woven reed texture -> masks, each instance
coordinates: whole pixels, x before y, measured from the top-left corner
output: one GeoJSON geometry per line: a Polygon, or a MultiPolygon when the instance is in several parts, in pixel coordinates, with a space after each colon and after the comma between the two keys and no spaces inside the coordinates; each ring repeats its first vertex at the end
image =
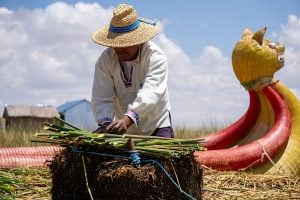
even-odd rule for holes
{"type": "MultiPolygon", "coordinates": [[[[102,27],[96,31],[92,34],[92,39],[95,43],[109,47],[127,47],[136,45],[141,44],[145,42],[150,40],[157,35],[159,31],[159,27],[156,25],[149,24],[142,21],[139,26],[135,29],[127,32],[121,33],[114,33],[109,30],[110,25],[106,25],[102,27]]],[[[111,20],[110,24],[119,27],[125,27],[134,23],[138,17],[135,9],[131,6],[120,4],[114,11],[114,15],[111,20]]]]}
{"type": "Polygon", "coordinates": [[[292,127],[288,143],[286,147],[283,151],[279,156],[275,157],[276,161],[276,165],[269,170],[268,173],[285,174],[293,174],[300,175],[300,142],[300,102],[298,98],[284,85],[279,82],[275,84],[274,83],[273,88],[281,94],[285,100],[288,106],[292,116],[292,127]]]}
{"type": "Polygon", "coordinates": [[[18,147],[0,148],[0,169],[10,169],[14,168],[33,167],[46,167],[45,163],[53,158],[55,154],[59,152],[62,148],[63,147],[51,146],[42,146],[40,147],[18,147]]]}
{"type": "MultiPolygon", "coordinates": [[[[269,46],[270,42],[267,38],[262,40],[262,45],[252,37],[258,34],[265,34],[261,32],[253,33],[248,31],[246,35],[245,30],[242,38],[236,45],[233,51],[232,56],[232,63],[235,74],[239,80],[242,85],[247,89],[255,87],[260,81],[260,79],[268,77],[273,77],[275,72],[279,70],[283,66],[283,62],[278,63],[278,53],[284,52],[284,46],[280,45],[277,49],[271,48],[269,46]]],[[[263,35],[259,36],[263,38],[263,35]]]]}

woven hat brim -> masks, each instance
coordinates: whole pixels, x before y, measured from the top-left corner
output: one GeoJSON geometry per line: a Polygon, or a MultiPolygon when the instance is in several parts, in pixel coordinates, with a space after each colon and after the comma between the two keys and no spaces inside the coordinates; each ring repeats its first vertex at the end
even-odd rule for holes
{"type": "Polygon", "coordinates": [[[132,46],[143,43],[150,40],[155,37],[158,33],[159,31],[159,27],[144,23],[140,23],[140,26],[136,29],[132,31],[123,33],[114,33],[110,31],[109,30],[109,25],[104,26],[92,34],[92,40],[97,44],[109,47],[127,47],[132,46]]]}

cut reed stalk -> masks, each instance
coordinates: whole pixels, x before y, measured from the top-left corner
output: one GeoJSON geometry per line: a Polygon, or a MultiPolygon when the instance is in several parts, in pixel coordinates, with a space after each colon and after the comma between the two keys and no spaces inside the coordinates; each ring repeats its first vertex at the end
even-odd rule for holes
{"type": "Polygon", "coordinates": [[[116,149],[123,151],[129,151],[128,140],[131,140],[133,143],[137,152],[154,157],[178,157],[190,154],[195,151],[202,151],[206,149],[202,146],[204,141],[202,138],[190,139],[182,139],[166,138],[154,136],[137,135],[125,134],[121,135],[108,133],[94,133],[80,129],[67,122],[59,118],[55,118],[61,124],[44,123],[44,129],[48,132],[42,133],[36,133],[35,136],[38,139],[31,140],[34,142],[53,143],[65,146],[76,143],[76,145],[96,145],[101,146],[105,148],[109,148],[116,149]]]}

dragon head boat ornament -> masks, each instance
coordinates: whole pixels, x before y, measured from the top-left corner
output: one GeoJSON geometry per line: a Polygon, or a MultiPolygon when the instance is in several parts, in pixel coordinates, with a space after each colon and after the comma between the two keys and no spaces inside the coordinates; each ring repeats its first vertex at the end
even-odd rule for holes
{"type": "Polygon", "coordinates": [[[282,44],[273,42],[266,38],[264,38],[267,29],[267,25],[265,27],[261,29],[254,33],[248,29],[244,30],[241,40],[236,44],[232,54],[232,63],[235,74],[239,80],[242,85],[248,90],[253,89],[258,90],[271,83],[273,79],[274,73],[284,66],[284,59],[283,55],[286,47],[282,44]]]}
{"type": "Polygon", "coordinates": [[[234,72],[243,87],[247,90],[250,99],[248,110],[237,120],[225,128],[216,132],[204,136],[207,151],[201,152],[195,152],[195,159],[202,165],[218,170],[248,170],[259,173],[300,175],[300,149],[298,144],[300,144],[300,102],[296,96],[285,86],[278,80],[274,78],[275,73],[284,66],[284,59],[285,45],[273,42],[264,37],[268,27],[266,26],[254,33],[248,29],[243,30],[242,38],[236,43],[232,53],[232,64],[234,72]]]}

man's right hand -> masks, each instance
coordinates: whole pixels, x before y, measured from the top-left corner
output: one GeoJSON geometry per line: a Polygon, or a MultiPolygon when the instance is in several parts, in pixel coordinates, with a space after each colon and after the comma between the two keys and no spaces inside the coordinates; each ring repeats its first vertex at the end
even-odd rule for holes
{"type": "Polygon", "coordinates": [[[118,134],[124,134],[130,126],[134,123],[132,119],[126,115],[125,115],[120,119],[118,119],[112,122],[111,122],[109,126],[107,126],[107,130],[109,133],[118,134]]]}

